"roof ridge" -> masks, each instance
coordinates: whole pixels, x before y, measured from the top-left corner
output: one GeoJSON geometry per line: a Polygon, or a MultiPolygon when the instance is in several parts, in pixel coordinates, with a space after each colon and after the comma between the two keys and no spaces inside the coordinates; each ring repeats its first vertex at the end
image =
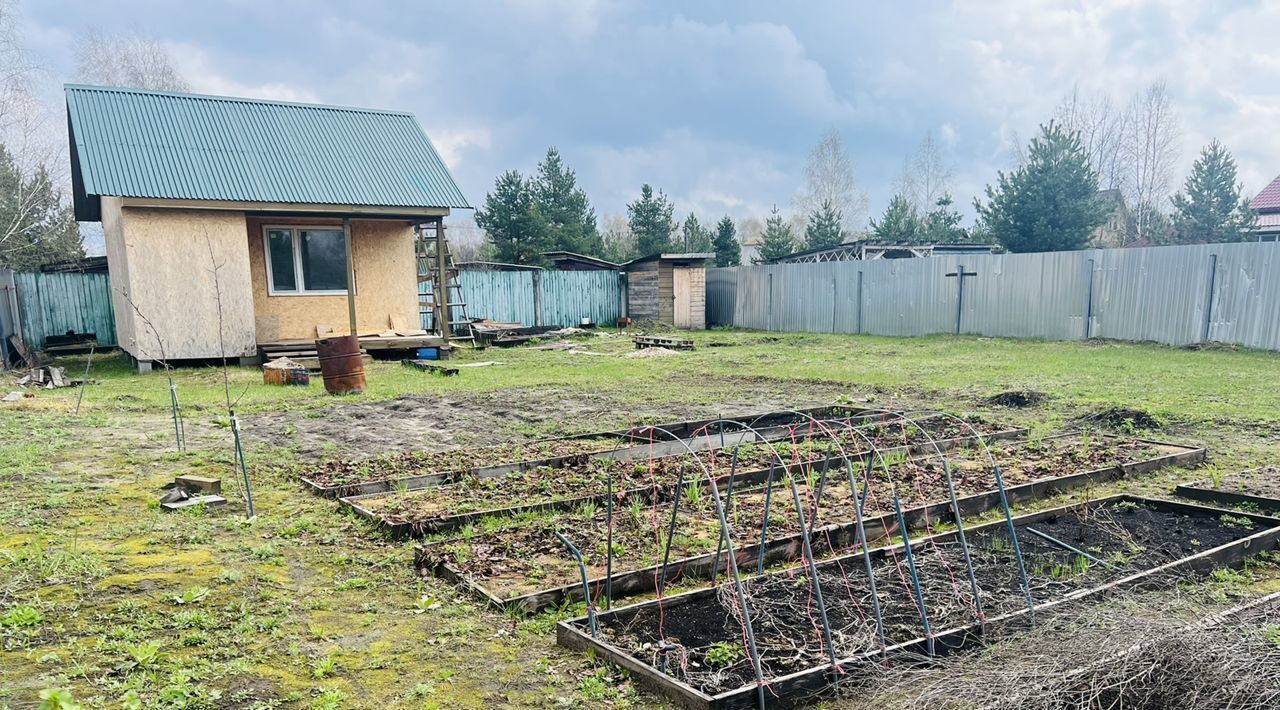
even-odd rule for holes
{"type": "Polygon", "coordinates": [[[174,98],[219,101],[237,103],[247,103],[295,107],[300,108],[404,116],[417,119],[412,112],[386,109],[329,104],[297,102],[224,95],[166,91],[139,88],[67,83],[63,87],[65,92],[78,91],[105,93],[126,93],[169,97],[174,98]]]}

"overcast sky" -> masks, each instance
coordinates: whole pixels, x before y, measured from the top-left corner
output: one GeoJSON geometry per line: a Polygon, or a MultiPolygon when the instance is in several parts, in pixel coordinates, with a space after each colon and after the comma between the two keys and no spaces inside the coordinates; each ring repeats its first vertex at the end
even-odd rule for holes
{"type": "Polygon", "coordinates": [[[1071,88],[1109,92],[1123,104],[1135,90],[1163,78],[1182,120],[1179,184],[1200,146],[1218,136],[1237,157],[1246,191],[1253,194],[1280,172],[1280,2],[894,2],[530,2],[206,2],[26,0],[25,41],[58,81],[72,78],[75,37],[93,27],[109,34],[141,31],[165,42],[195,91],[414,111],[473,203],[480,204],[499,171],[531,169],[550,144],[558,146],[600,213],[618,213],[646,181],[672,195],[680,213],[761,215],[775,202],[785,208],[801,185],[806,151],[829,128],[842,132],[875,215],[884,210],[905,157],[929,130],[939,138],[954,169],[953,193],[968,214],[973,197],[1010,162],[1010,139],[1029,138],[1071,88]]]}

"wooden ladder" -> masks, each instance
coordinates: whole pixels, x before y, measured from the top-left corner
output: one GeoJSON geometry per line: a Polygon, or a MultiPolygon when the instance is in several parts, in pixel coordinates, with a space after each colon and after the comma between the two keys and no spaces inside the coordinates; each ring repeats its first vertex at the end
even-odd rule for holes
{"type": "Polygon", "coordinates": [[[419,296],[419,313],[425,328],[438,333],[450,343],[469,343],[473,348],[476,344],[475,333],[468,315],[459,280],[459,272],[445,236],[443,222],[438,222],[434,226],[424,225],[418,228],[415,243],[418,268],[419,296]],[[443,298],[438,299],[436,294],[441,294],[443,298]]]}

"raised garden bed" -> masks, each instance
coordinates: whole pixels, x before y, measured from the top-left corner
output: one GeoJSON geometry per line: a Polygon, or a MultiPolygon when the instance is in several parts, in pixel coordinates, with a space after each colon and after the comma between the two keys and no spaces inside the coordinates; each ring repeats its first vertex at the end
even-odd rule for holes
{"type": "MultiPolygon", "coordinates": [[[[572,510],[588,504],[604,505],[609,477],[620,501],[641,495],[651,501],[670,499],[683,472],[686,485],[703,490],[709,486],[702,465],[726,483],[732,469],[737,486],[765,483],[772,467],[781,472],[780,455],[790,471],[825,462],[835,463],[844,460],[834,440],[806,426],[803,431],[782,432],[773,437],[787,440],[771,444],[750,443],[737,447],[737,468],[733,468],[735,441],[726,439],[727,448],[709,448],[693,453],[646,456],[651,450],[647,445],[628,450],[625,457],[592,456],[559,465],[509,473],[499,477],[469,477],[459,482],[426,489],[341,498],[343,503],[395,535],[419,535],[455,529],[487,517],[510,516],[532,511],[572,510]]],[[[953,447],[974,437],[941,438],[955,435],[959,426],[951,419],[938,416],[911,423],[879,421],[839,428],[837,440],[848,456],[862,456],[868,440],[881,449],[911,452],[953,447]]],[[[1000,430],[994,425],[977,422],[971,424],[987,441],[1020,436],[1025,430],[1014,429],[1000,430]]]]}
{"type": "MultiPolygon", "coordinates": [[[[881,547],[869,552],[884,621],[882,641],[870,613],[871,600],[861,553],[820,563],[816,568],[830,626],[834,659],[823,639],[810,578],[803,568],[743,580],[762,671],[763,694],[747,653],[739,603],[731,583],[595,615],[599,634],[593,636],[586,616],[557,624],[558,643],[594,654],[628,669],[638,683],[690,708],[757,708],[760,696],[769,707],[788,706],[832,691],[842,680],[875,670],[875,665],[902,654],[944,653],[979,642],[988,630],[1018,628],[1032,621],[1005,521],[968,528],[968,549],[980,593],[981,615],[969,590],[962,548],[954,531],[911,541],[931,633],[925,634],[914,591],[903,570],[904,546],[881,547]]],[[[1240,565],[1247,556],[1273,549],[1280,536],[1280,520],[1252,514],[1228,514],[1219,509],[1127,496],[1117,496],[1079,505],[1038,512],[1014,518],[1034,606],[1041,611],[1069,602],[1076,603],[1144,585],[1165,585],[1217,567],[1240,565]],[[1088,552],[1102,562],[1094,562],[1030,533],[1030,528],[1088,552]]]]}
{"type": "Polygon", "coordinates": [[[725,428],[733,439],[735,423],[739,425],[736,441],[751,440],[749,433],[740,429],[745,425],[764,434],[776,434],[780,428],[807,421],[809,417],[820,419],[871,419],[887,417],[886,413],[838,405],[741,415],[720,420],[707,419],[653,424],[638,424],[627,430],[585,434],[480,447],[458,448],[435,452],[417,451],[401,452],[357,460],[331,459],[311,467],[299,479],[314,492],[326,497],[336,498],[426,488],[468,477],[489,477],[546,467],[557,467],[580,460],[587,454],[608,458],[625,458],[628,450],[643,442],[646,453],[655,448],[660,453],[680,453],[685,451],[679,440],[693,438],[702,440],[688,443],[696,449],[718,444],[725,428]]]}
{"type": "Polygon", "coordinates": [[[1272,512],[1280,512],[1280,466],[1267,466],[1224,477],[1218,480],[1201,481],[1177,486],[1176,493],[1181,496],[1226,507],[1254,507],[1260,510],[1272,512]]]}
{"type": "MultiPolygon", "coordinates": [[[[509,527],[467,531],[465,535],[420,545],[414,557],[420,572],[456,581],[493,605],[531,613],[583,597],[577,566],[553,535],[558,531],[577,542],[585,555],[592,592],[599,599],[605,590],[607,522],[604,507],[594,505],[589,510],[530,516],[509,527]]],[[[992,446],[993,457],[1003,470],[1008,500],[1015,503],[1058,494],[1171,465],[1192,465],[1204,460],[1205,450],[1157,442],[1076,435],[1067,435],[1030,442],[1000,442],[992,446]]],[[[726,572],[727,556],[715,554],[719,526],[707,496],[681,502],[685,510],[678,515],[669,562],[663,578],[661,560],[665,546],[670,505],[655,508],[634,503],[615,510],[611,590],[614,599],[656,591],[658,581],[704,580],[726,572]]],[[[796,559],[800,550],[799,522],[787,487],[776,487],[772,503],[767,538],[761,555],[760,527],[767,490],[758,488],[735,492],[732,499],[734,546],[740,565],[754,573],[757,567],[796,559]]],[[[890,473],[904,494],[905,518],[914,528],[951,518],[938,457],[926,455],[890,466],[890,473]]],[[[804,513],[812,526],[814,554],[822,555],[850,548],[855,542],[857,527],[846,474],[839,470],[823,490],[822,497],[804,513]]],[[[998,497],[985,455],[971,447],[960,447],[950,456],[961,515],[975,515],[997,506],[998,497]]],[[[894,527],[891,502],[876,496],[867,500],[865,529],[872,540],[894,527]]],[[[815,495],[807,479],[800,484],[801,498],[813,504],[815,495]]]]}

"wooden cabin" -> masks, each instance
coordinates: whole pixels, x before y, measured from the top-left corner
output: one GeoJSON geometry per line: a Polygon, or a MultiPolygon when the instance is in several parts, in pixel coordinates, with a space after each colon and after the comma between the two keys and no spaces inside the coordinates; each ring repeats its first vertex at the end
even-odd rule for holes
{"type": "Polygon", "coordinates": [[[144,371],[156,360],[258,359],[260,353],[292,347],[313,347],[315,337],[356,333],[366,349],[419,347],[444,342],[421,330],[416,236],[424,229],[442,237],[444,217],[454,208],[471,208],[412,113],[79,85],[66,86],[75,218],[103,223],[118,343],[144,371]]]}
{"type": "Polygon", "coordinates": [[[706,277],[706,262],[714,257],[714,253],[659,253],[633,260],[621,265],[627,277],[627,315],[635,321],[650,321],[677,328],[700,330],[705,329],[706,277]]]}

